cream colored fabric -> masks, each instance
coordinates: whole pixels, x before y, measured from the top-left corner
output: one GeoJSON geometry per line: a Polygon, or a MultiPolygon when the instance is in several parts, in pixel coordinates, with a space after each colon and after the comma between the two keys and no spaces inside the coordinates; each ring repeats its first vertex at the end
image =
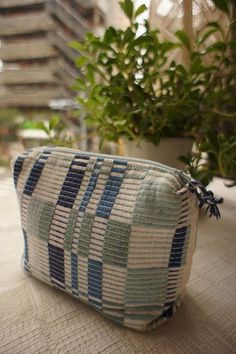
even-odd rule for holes
{"type": "MultiPolygon", "coordinates": [[[[8,354],[21,353],[107,353],[134,353],[147,354],[156,353],[166,354],[177,353],[202,353],[206,354],[217,353],[235,353],[236,347],[236,304],[235,300],[236,282],[236,189],[223,191],[225,202],[222,212],[223,216],[221,221],[210,220],[204,217],[200,218],[199,232],[196,251],[193,263],[191,277],[183,303],[173,318],[155,330],[147,333],[139,333],[129,329],[119,327],[77,300],[30,277],[24,273],[20,265],[20,261],[23,249],[23,244],[17,202],[10,177],[0,177],[0,353],[8,354]]],[[[221,181],[216,181],[213,186],[214,191],[222,194],[221,181]]]]}

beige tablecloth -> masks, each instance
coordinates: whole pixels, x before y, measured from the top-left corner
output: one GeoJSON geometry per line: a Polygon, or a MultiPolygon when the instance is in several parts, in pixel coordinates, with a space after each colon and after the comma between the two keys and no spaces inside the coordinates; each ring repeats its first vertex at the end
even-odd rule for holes
{"type": "Polygon", "coordinates": [[[222,221],[209,220],[203,216],[200,221],[197,246],[193,263],[191,276],[184,301],[174,317],[153,332],[141,333],[124,328],[120,328],[85,305],[58,290],[49,287],[34,279],[23,272],[20,263],[23,245],[17,202],[10,177],[2,176],[0,180],[0,353],[8,354],[21,353],[102,353],[106,354],[117,353],[121,354],[136,353],[144,354],[159,353],[163,354],[180,353],[213,354],[236,353],[236,188],[229,190],[224,190],[220,181],[214,181],[213,189],[223,193],[225,198],[222,221]]]}

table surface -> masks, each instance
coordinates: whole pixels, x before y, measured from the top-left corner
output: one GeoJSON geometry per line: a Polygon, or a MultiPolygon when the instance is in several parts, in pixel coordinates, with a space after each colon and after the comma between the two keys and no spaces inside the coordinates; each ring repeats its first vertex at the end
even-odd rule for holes
{"type": "Polygon", "coordinates": [[[117,326],[77,300],[30,277],[22,271],[20,264],[23,247],[23,238],[21,232],[18,206],[11,178],[3,175],[0,179],[0,353],[8,354],[21,353],[92,353],[147,354],[156,353],[167,354],[176,353],[217,354],[236,353],[236,240],[236,188],[228,189],[224,188],[221,180],[215,180],[211,186],[214,191],[225,198],[225,202],[222,208],[222,219],[217,221],[201,216],[199,221],[197,246],[193,262],[191,275],[184,300],[174,317],[153,331],[144,333],[117,326]]]}

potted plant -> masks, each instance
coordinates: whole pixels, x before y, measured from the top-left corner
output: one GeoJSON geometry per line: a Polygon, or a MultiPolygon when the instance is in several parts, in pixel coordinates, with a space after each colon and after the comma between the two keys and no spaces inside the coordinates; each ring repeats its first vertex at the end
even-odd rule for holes
{"type": "Polygon", "coordinates": [[[236,58],[235,21],[236,7],[233,1],[229,0],[224,0],[214,3],[224,12],[226,19],[227,26],[225,32],[218,23],[213,22],[208,25],[200,36],[198,34],[195,39],[195,51],[192,51],[191,56],[201,64],[207,55],[209,71],[205,76],[206,80],[201,91],[200,109],[203,117],[201,128],[196,136],[196,148],[194,152],[181,157],[181,161],[187,165],[186,170],[190,173],[193,178],[200,180],[206,185],[216,176],[222,178],[227,186],[236,186],[236,104],[236,58]],[[204,51],[201,49],[202,39],[204,39],[204,43],[212,38],[210,37],[217,32],[219,39],[206,47],[204,51]]]}
{"type": "MultiPolygon", "coordinates": [[[[83,43],[74,42],[70,45],[80,53],[75,64],[81,69],[83,76],[77,79],[75,87],[78,92],[79,109],[85,116],[86,122],[96,128],[101,140],[101,144],[105,141],[118,141],[121,137],[126,143],[126,148],[131,155],[159,161],[177,167],[181,167],[177,157],[191,151],[192,141],[201,129],[205,114],[202,108],[202,102],[205,97],[205,88],[212,73],[217,70],[217,64],[203,62],[204,55],[200,47],[217,28],[217,24],[211,25],[200,39],[201,43],[194,51],[188,38],[184,31],[175,32],[176,41],[165,40],[159,31],[151,29],[147,20],[141,26],[136,17],[146,10],[146,6],[142,5],[135,10],[132,0],[122,0],[120,5],[130,23],[127,29],[123,30],[110,27],[106,30],[102,38],[89,33],[83,43]],[[181,50],[184,45],[191,53],[190,65],[186,67],[174,60],[169,60],[170,54],[173,50],[181,50]],[[143,30],[140,35],[140,26],[143,30]]],[[[212,51],[218,51],[213,45],[212,51]]]]}
{"type": "Polygon", "coordinates": [[[186,164],[186,170],[194,179],[199,180],[206,186],[215,177],[219,177],[223,179],[224,183],[227,187],[232,187],[236,185],[236,132],[234,127],[234,131],[230,133],[217,132],[216,130],[209,131],[198,145],[196,151],[180,158],[182,162],[186,164]]]}

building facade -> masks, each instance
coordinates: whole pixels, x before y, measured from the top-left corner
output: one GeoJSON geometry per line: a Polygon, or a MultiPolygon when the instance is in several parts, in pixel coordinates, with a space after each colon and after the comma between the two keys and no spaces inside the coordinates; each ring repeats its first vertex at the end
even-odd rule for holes
{"type": "Polygon", "coordinates": [[[0,71],[0,107],[44,108],[53,105],[59,106],[66,104],[73,99],[73,92],[71,86],[78,73],[74,63],[75,59],[79,54],[67,46],[69,41],[76,40],[83,40],[85,33],[104,27],[105,19],[104,13],[97,2],[86,0],[0,0],[0,58],[1,62],[0,71]]]}

